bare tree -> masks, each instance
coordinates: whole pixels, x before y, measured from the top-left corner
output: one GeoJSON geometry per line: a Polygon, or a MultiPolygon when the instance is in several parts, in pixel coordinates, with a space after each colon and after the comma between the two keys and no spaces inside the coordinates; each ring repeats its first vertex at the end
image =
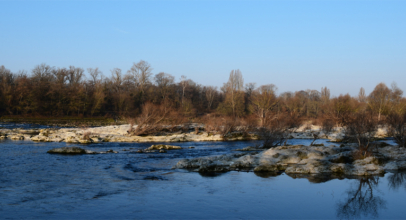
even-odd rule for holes
{"type": "Polygon", "coordinates": [[[0,103],[3,102],[2,105],[5,107],[9,114],[12,114],[11,103],[13,99],[12,91],[13,89],[12,85],[13,85],[14,80],[14,76],[11,72],[11,71],[7,69],[3,66],[0,66],[0,92],[0,103]]]}
{"type": "Polygon", "coordinates": [[[243,89],[243,83],[244,83],[242,75],[240,70],[238,69],[236,70],[232,70],[230,73],[229,79],[227,83],[225,83],[222,89],[226,94],[226,99],[227,99],[230,106],[231,107],[233,116],[237,116],[236,109],[238,104],[241,104],[239,98],[240,100],[239,92],[240,94],[243,89]]]}
{"type": "Polygon", "coordinates": [[[93,101],[93,102],[90,114],[93,116],[96,112],[100,110],[104,102],[105,96],[104,87],[101,81],[102,80],[97,80],[95,84],[94,83],[93,101]]]}
{"type": "Polygon", "coordinates": [[[245,91],[249,98],[250,97],[251,97],[252,92],[254,91],[256,87],[256,83],[247,83],[245,86],[245,91]]]}
{"type": "Polygon", "coordinates": [[[150,85],[150,78],[152,75],[152,69],[149,63],[145,61],[142,60],[137,63],[134,63],[130,70],[127,72],[130,74],[134,77],[134,81],[137,87],[139,87],[140,90],[143,94],[145,90],[145,88],[149,83],[150,85]]]}
{"type": "Polygon", "coordinates": [[[93,85],[97,83],[96,82],[99,80],[99,76],[101,76],[102,72],[96,67],[95,69],[91,68],[88,68],[87,70],[89,73],[92,79],[92,81],[93,85]]]}
{"type": "Polygon", "coordinates": [[[314,131],[312,132],[313,140],[310,145],[311,146],[313,146],[316,140],[321,138],[321,134],[324,134],[326,136],[333,130],[334,126],[334,121],[330,119],[324,119],[320,128],[319,131],[314,131]]]}
{"type": "Polygon", "coordinates": [[[185,94],[185,91],[189,83],[189,81],[188,81],[186,76],[182,75],[181,77],[181,81],[180,83],[182,86],[182,98],[181,101],[183,106],[185,94]]]}
{"type": "Polygon", "coordinates": [[[365,89],[362,87],[361,86],[358,96],[358,101],[363,103],[366,102],[367,98],[365,93],[365,89]]]}
{"type": "Polygon", "coordinates": [[[399,146],[400,147],[406,147],[406,111],[402,113],[396,113],[394,112],[388,115],[387,119],[387,123],[389,130],[390,133],[393,137],[395,141],[399,146]]]}
{"type": "Polygon", "coordinates": [[[217,87],[209,86],[207,87],[206,88],[206,93],[205,91],[206,98],[208,102],[208,109],[210,110],[213,103],[214,97],[216,93],[217,89],[217,87]]]}
{"type": "Polygon", "coordinates": [[[154,78],[160,92],[162,98],[164,101],[167,97],[168,92],[169,94],[170,87],[173,83],[174,85],[174,77],[171,75],[163,72],[159,72],[161,73],[156,74],[154,78]]]}
{"type": "Polygon", "coordinates": [[[324,104],[328,102],[330,99],[330,89],[329,89],[326,87],[322,87],[321,90],[320,95],[321,93],[321,99],[324,104]]]}
{"type": "Polygon", "coordinates": [[[378,114],[378,119],[380,122],[381,116],[385,111],[386,111],[390,101],[391,97],[391,90],[383,83],[379,83],[375,88],[368,97],[368,104],[371,109],[378,114]]]}
{"type": "Polygon", "coordinates": [[[276,88],[276,86],[272,84],[268,84],[270,85],[265,85],[260,87],[252,93],[250,101],[250,109],[260,120],[260,127],[264,126],[267,122],[267,120],[270,120],[270,116],[272,111],[276,106],[278,102],[278,101],[275,94],[276,88]]]}
{"type": "Polygon", "coordinates": [[[391,94],[390,99],[389,112],[393,112],[394,111],[397,109],[401,109],[402,103],[402,99],[403,91],[399,88],[395,82],[394,81],[391,85],[391,94]]]}
{"type": "Polygon", "coordinates": [[[260,138],[263,140],[263,148],[269,148],[278,146],[286,143],[289,137],[291,132],[292,132],[301,124],[301,120],[295,115],[283,115],[281,114],[266,123],[268,124],[260,128],[259,133],[260,138]]]}
{"type": "Polygon", "coordinates": [[[83,76],[84,70],[81,68],[77,68],[73,66],[70,66],[68,72],[67,79],[69,83],[70,86],[77,86],[81,81],[84,75],[83,76]]]}
{"type": "Polygon", "coordinates": [[[46,63],[42,63],[42,64],[36,66],[32,71],[32,77],[37,81],[50,81],[52,78],[52,73],[55,69],[55,68],[45,64],[46,63]]]}
{"type": "Polygon", "coordinates": [[[125,108],[126,93],[125,93],[123,85],[124,81],[124,80],[121,69],[117,68],[113,68],[115,69],[111,70],[112,73],[111,82],[114,93],[113,93],[115,97],[114,98],[115,107],[119,114],[122,114],[125,108]]]}
{"type": "Polygon", "coordinates": [[[376,132],[377,132],[378,124],[371,113],[364,110],[356,113],[352,115],[352,116],[345,125],[345,130],[344,130],[346,138],[354,141],[358,144],[360,156],[363,158],[369,156],[370,152],[369,148],[374,139],[376,132]]]}
{"type": "Polygon", "coordinates": [[[172,105],[168,102],[164,102],[163,104],[159,105],[155,105],[149,102],[146,102],[142,107],[142,111],[141,115],[137,118],[137,128],[134,130],[131,128],[129,132],[131,136],[132,135],[136,135],[140,136],[153,134],[161,130],[162,130],[162,123],[167,119],[169,115],[172,110],[172,105]]]}

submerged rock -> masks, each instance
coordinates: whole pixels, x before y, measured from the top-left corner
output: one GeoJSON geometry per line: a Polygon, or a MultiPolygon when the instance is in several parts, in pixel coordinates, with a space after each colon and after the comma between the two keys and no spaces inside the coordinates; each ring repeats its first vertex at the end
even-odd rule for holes
{"type": "Polygon", "coordinates": [[[49,150],[47,153],[54,154],[70,154],[74,155],[81,154],[101,154],[114,153],[118,153],[118,152],[111,149],[106,151],[98,152],[87,150],[77,147],[60,147],[62,148],[57,148],[49,150]]]}
{"type": "Polygon", "coordinates": [[[165,145],[161,144],[159,145],[153,145],[150,147],[144,150],[163,150],[161,149],[168,150],[172,150],[183,149],[179,146],[165,145]]]}
{"type": "Polygon", "coordinates": [[[256,147],[247,146],[249,147],[247,147],[240,149],[236,149],[233,151],[253,151],[264,150],[256,147]]]}
{"type": "Polygon", "coordinates": [[[56,154],[85,154],[89,153],[89,152],[81,148],[77,147],[60,147],[62,148],[57,148],[49,150],[47,153],[56,154]]]}

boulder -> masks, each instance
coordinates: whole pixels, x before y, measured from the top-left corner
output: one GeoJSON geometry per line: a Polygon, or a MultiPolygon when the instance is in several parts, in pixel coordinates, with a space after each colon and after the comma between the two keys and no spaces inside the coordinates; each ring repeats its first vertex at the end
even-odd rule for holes
{"type": "Polygon", "coordinates": [[[81,144],[89,144],[93,143],[92,139],[88,138],[90,139],[77,139],[77,143],[78,142],[81,144]]]}
{"type": "Polygon", "coordinates": [[[78,139],[74,136],[69,136],[65,138],[65,142],[68,143],[79,143],[78,139]]]}
{"type": "Polygon", "coordinates": [[[16,134],[14,135],[12,135],[8,136],[9,139],[14,140],[24,140],[24,136],[16,134]]]}
{"type": "Polygon", "coordinates": [[[153,145],[150,147],[144,150],[162,150],[160,149],[168,150],[172,150],[183,149],[179,146],[165,145],[161,144],[159,145],[153,145]]]}
{"type": "Polygon", "coordinates": [[[49,138],[46,136],[39,134],[41,135],[37,135],[31,138],[32,141],[42,142],[46,142],[49,141],[49,138]]]}

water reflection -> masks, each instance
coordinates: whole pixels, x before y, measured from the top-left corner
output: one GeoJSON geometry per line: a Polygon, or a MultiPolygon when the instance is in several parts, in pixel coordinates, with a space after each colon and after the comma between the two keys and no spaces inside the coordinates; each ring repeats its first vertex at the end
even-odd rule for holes
{"type": "Polygon", "coordinates": [[[255,175],[262,178],[266,178],[275,177],[281,175],[281,173],[279,172],[254,172],[255,175]]]}
{"type": "Polygon", "coordinates": [[[396,173],[389,174],[388,179],[389,183],[388,184],[389,188],[393,190],[398,190],[402,185],[406,190],[406,173],[400,172],[396,173]]]}
{"type": "Polygon", "coordinates": [[[344,175],[338,174],[332,173],[334,174],[286,174],[289,176],[294,179],[300,178],[304,178],[308,179],[309,182],[314,183],[322,183],[335,179],[344,179],[345,177],[344,175]]]}
{"type": "Polygon", "coordinates": [[[347,199],[343,201],[337,202],[337,217],[341,219],[352,219],[364,217],[371,217],[375,218],[379,217],[378,211],[381,209],[386,209],[386,201],[375,193],[379,182],[379,177],[363,177],[358,180],[346,193],[347,195],[347,199]]]}
{"type": "Polygon", "coordinates": [[[217,177],[221,176],[225,174],[225,172],[199,172],[199,174],[200,176],[210,178],[217,177]]]}

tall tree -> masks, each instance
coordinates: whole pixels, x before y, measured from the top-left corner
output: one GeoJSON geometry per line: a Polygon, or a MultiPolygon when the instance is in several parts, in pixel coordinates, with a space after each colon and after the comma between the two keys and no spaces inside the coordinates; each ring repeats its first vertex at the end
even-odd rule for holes
{"type": "Polygon", "coordinates": [[[378,114],[378,120],[380,121],[382,113],[383,114],[387,110],[391,97],[391,90],[383,83],[379,83],[370,94],[368,97],[368,104],[369,106],[372,110],[373,111],[378,114]]]}
{"type": "Polygon", "coordinates": [[[241,71],[238,69],[236,70],[232,70],[230,73],[229,79],[227,83],[226,82],[222,88],[222,89],[225,94],[226,98],[225,98],[226,103],[224,103],[226,106],[231,108],[232,115],[235,117],[243,114],[244,102],[243,86],[244,82],[241,71]]]}
{"type": "Polygon", "coordinates": [[[130,73],[134,78],[134,83],[135,81],[137,87],[140,89],[141,93],[144,93],[147,85],[150,84],[150,78],[152,75],[152,69],[149,63],[145,61],[142,60],[137,63],[134,63],[130,70],[127,72],[130,73]]]}
{"type": "Polygon", "coordinates": [[[267,124],[268,120],[270,120],[270,116],[273,109],[276,107],[277,103],[277,99],[275,94],[276,86],[272,84],[268,84],[270,85],[264,85],[253,91],[250,100],[250,110],[259,118],[261,127],[267,124]]]}

